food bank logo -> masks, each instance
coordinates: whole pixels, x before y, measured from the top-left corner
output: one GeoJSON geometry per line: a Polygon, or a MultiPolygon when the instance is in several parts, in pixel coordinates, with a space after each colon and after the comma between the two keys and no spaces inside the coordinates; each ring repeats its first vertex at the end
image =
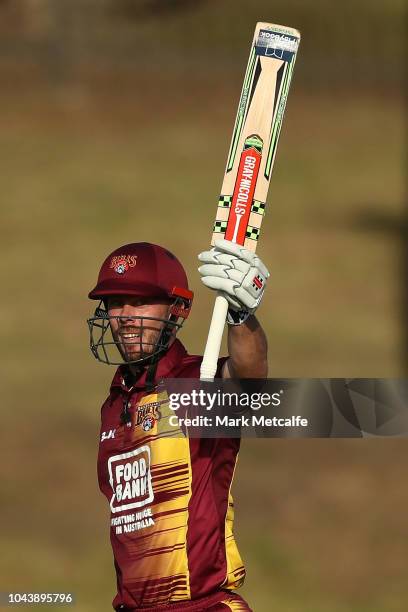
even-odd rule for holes
{"type": "Polygon", "coordinates": [[[108,462],[109,480],[113,493],[110,504],[111,510],[113,513],[145,506],[153,501],[154,497],[151,478],[150,448],[147,446],[143,446],[133,451],[111,457],[108,462]]]}

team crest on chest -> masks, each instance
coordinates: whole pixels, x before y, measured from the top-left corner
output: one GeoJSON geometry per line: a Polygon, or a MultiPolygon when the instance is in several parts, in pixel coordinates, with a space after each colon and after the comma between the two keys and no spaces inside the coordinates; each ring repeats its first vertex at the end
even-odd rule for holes
{"type": "Polygon", "coordinates": [[[126,273],[128,269],[136,266],[137,256],[133,255],[119,255],[111,258],[110,267],[118,274],[122,275],[126,273]]]}
{"type": "Polygon", "coordinates": [[[135,417],[135,427],[140,426],[141,429],[146,432],[152,430],[160,417],[160,412],[157,410],[161,403],[160,401],[152,402],[138,406],[135,417]]]}

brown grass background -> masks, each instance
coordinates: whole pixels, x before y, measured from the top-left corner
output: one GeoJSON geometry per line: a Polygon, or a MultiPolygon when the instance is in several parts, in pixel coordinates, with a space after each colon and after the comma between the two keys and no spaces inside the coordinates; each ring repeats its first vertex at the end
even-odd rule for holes
{"type": "MultiPolygon", "coordinates": [[[[271,377],[398,377],[406,375],[406,220],[403,166],[404,102],[404,6],[402,1],[288,2],[109,0],[3,0],[0,5],[0,124],[0,161],[3,177],[1,224],[2,322],[1,533],[0,590],[73,590],[78,612],[109,610],[115,584],[108,538],[108,506],[97,490],[95,462],[98,442],[99,409],[113,372],[91,359],[85,322],[93,307],[85,298],[107,253],[127,241],[147,240],[167,246],[185,263],[197,299],[181,338],[192,353],[203,351],[213,296],[199,285],[196,256],[208,243],[254,22],[262,20],[299,27],[303,38],[284,122],[259,252],[271,271],[271,282],[259,313],[269,339],[271,377]]],[[[249,572],[243,592],[256,612],[404,612],[407,608],[407,448],[405,440],[374,439],[366,440],[244,440],[235,482],[237,540],[249,572]]]]}

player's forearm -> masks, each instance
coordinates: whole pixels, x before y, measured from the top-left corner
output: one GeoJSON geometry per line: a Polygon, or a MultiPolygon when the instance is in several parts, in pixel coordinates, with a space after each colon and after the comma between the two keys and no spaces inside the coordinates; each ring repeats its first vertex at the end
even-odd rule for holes
{"type": "Polygon", "coordinates": [[[238,378],[266,378],[268,373],[267,354],[267,340],[264,332],[256,317],[252,315],[242,325],[232,326],[228,326],[228,349],[230,358],[228,364],[228,373],[229,377],[238,378]]]}

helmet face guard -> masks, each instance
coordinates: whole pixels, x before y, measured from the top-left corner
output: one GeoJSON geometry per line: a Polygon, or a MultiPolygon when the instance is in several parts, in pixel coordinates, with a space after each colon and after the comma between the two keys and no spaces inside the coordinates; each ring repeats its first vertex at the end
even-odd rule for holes
{"type": "Polygon", "coordinates": [[[192,293],[183,289],[174,288],[172,294],[175,299],[169,306],[168,318],[161,318],[137,315],[138,316],[110,316],[102,299],[95,311],[94,316],[87,319],[90,335],[90,348],[92,353],[97,360],[110,365],[148,365],[156,360],[168,350],[171,340],[182,326],[191,309],[192,293]],[[115,338],[110,324],[114,319],[119,323],[123,320],[133,320],[132,326],[138,330],[134,338],[129,338],[129,342],[115,338]],[[153,329],[157,331],[155,342],[148,341],[146,332],[153,329]],[[131,359],[131,354],[136,347],[140,356],[136,359],[131,359]],[[129,348],[129,359],[125,354],[129,348]],[[158,327],[157,322],[162,323],[158,327]],[[118,356],[122,358],[118,362],[118,356]]]}

